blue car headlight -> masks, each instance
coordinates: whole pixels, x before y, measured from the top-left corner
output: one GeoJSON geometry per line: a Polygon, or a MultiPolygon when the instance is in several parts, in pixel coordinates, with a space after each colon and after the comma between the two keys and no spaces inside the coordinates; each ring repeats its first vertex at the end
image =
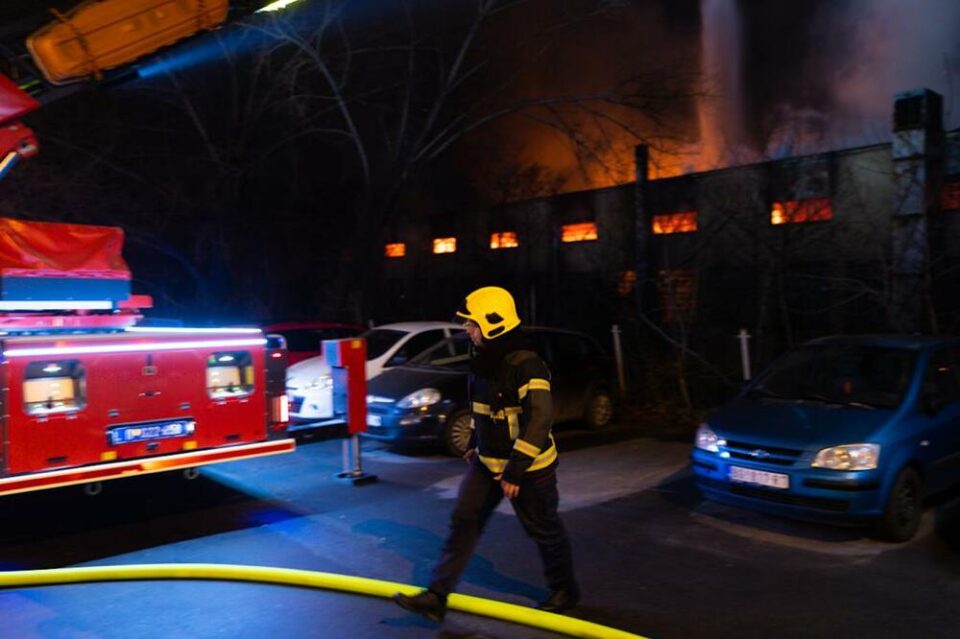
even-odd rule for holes
{"type": "Polygon", "coordinates": [[[877,444],[847,444],[823,449],[818,452],[811,466],[817,468],[823,468],[848,471],[865,470],[871,470],[877,468],[881,447],[877,444]]]}
{"type": "Polygon", "coordinates": [[[424,408],[433,405],[440,401],[441,397],[441,393],[437,389],[431,388],[422,388],[406,396],[397,403],[397,407],[405,409],[415,408],[424,408]]]}
{"type": "Polygon", "coordinates": [[[707,423],[701,423],[697,430],[695,438],[695,447],[713,453],[718,453],[720,446],[725,445],[726,442],[719,437],[707,423]]]}

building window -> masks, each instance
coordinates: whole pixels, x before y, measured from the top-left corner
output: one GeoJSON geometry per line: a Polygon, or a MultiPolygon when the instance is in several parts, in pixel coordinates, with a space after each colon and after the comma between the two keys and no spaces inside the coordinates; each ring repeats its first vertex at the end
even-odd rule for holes
{"type": "Polygon", "coordinates": [[[389,243],[385,245],[385,256],[388,258],[400,258],[406,256],[406,247],[405,243],[389,243]]]}
{"type": "Polygon", "coordinates": [[[690,323],[693,319],[696,308],[697,278],[696,272],[692,270],[661,270],[658,274],[658,290],[661,304],[663,321],[668,324],[685,323],[690,323]]]}
{"type": "Polygon", "coordinates": [[[512,231],[506,231],[491,233],[490,240],[490,249],[498,249],[515,248],[519,246],[517,233],[512,231]]]}
{"type": "Polygon", "coordinates": [[[668,234],[693,232],[697,231],[697,211],[687,211],[670,214],[658,215],[653,216],[652,225],[652,230],[653,234],[668,234]]]}
{"type": "Polygon", "coordinates": [[[944,183],[941,189],[940,198],[940,203],[942,211],[950,211],[960,209],[960,178],[955,179],[944,183]]]}
{"type": "Polygon", "coordinates": [[[583,223],[569,224],[561,226],[561,241],[567,243],[589,241],[593,241],[598,239],[597,226],[595,222],[587,222],[583,223]]]}
{"type": "Polygon", "coordinates": [[[832,220],[832,210],[830,198],[821,197],[800,200],[782,201],[774,202],[771,211],[771,224],[778,225],[792,223],[803,223],[832,220]]]}
{"type": "Polygon", "coordinates": [[[455,253],[457,249],[456,244],[456,237],[447,237],[445,238],[435,238],[433,241],[433,254],[442,254],[455,253]]]}

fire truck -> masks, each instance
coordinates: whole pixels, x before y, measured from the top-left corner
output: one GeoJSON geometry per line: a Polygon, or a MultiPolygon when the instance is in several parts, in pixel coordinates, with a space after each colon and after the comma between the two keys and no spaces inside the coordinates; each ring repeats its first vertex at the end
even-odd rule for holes
{"type": "MultiPolygon", "coordinates": [[[[294,451],[295,443],[286,435],[285,348],[282,341],[252,328],[194,329],[151,326],[142,313],[152,305],[150,298],[130,293],[130,272],[122,256],[123,232],[120,228],[0,218],[0,495],[82,484],[94,494],[105,481],[178,469],[193,477],[200,466],[294,451]]],[[[20,160],[38,153],[37,137],[19,119],[40,106],[45,95],[57,97],[55,84],[102,79],[105,72],[201,30],[213,28],[225,20],[225,0],[98,0],[86,2],[28,37],[27,46],[42,77],[31,80],[20,60],[8,76],[0,72],[0,179],[20,160]]]]}
{"type": "Polygon", "coordinates": [[[105,480],[179,469],[192,476],[199,466],[293,451],[294,440],[284,437],[288,410],[284,386],[285,351],[282,342],[273,342],[257,328],[202,329],[149,327],[142,313],[150,298],[130,294],[130,273],[121,256],[123,233],[120,228],[0,219],[0,435],[0,495],[85,483],[94,491],[105,480]]]}

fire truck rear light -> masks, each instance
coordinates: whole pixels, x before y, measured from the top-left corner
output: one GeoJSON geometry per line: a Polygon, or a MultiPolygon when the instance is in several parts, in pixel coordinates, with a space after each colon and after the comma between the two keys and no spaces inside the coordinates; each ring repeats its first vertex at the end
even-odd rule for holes
{"type": "Polygon", "coordinates": [[[116,451],[108,451],[101,453],[100,457],[101,461],[112,461],[116,460],[118,456],[116,451]]]}
{"type": "Polygon", "coordinates": [[[195,441],[191,440],[192,441],[187,441],[183,443],[183,447],[182,445],[183,450],[193,450],[197,449],[198,445],[199,444],[195,441]]]}
{"type": "Polygon", "coordinates": [[[286,424],[289,420],[289,398],[284,394],[271,398],[271,422],[275,424],[286,424]]]}

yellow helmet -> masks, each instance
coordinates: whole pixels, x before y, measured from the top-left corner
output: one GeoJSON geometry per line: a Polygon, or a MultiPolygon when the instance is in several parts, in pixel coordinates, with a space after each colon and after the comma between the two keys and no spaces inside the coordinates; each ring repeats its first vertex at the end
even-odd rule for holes
{"type": "Polygon", "coordinates": [[[478,325],[484,338],[493,339],[511,330],[519,325],[521,321],[517,313],[514,299],[508,291],[499,287],[490,286],[477,289],[467,296],[461,309],[456,312],[457,316],[473,321],[478,325]]]}

